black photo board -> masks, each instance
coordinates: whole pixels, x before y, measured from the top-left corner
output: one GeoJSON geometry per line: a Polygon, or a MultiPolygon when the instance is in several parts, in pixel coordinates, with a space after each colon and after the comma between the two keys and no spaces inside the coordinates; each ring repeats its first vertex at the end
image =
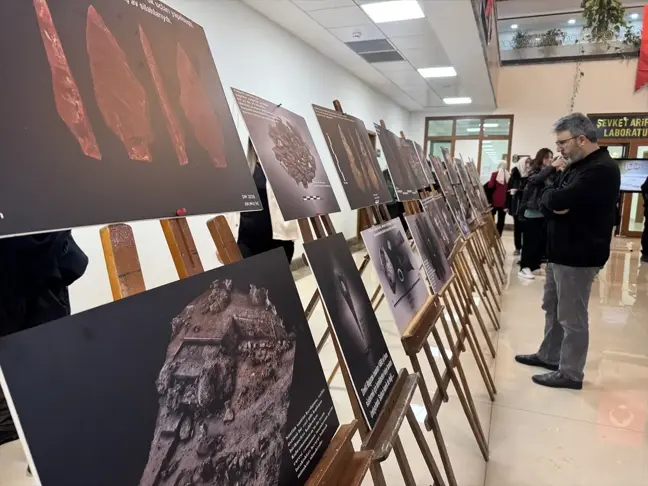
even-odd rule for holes
{"type": "Polygon", "coordinates": [[[427,178],[424,171],[423,166],[415,145],[411,140],[403,139],[402,136],[399,140],[404,160],[409,164],[414,174],[417,188],[420,189],[424,188],[429,185],[427,178]]]}
{"type": "Polygon", "coordinates": [[[455,159],[458,173],[463,189],[478,221],[481,221],[481,215],[485,210],[482,206],[475,188],[472,184],[465,165],[462,159],[455,159]]]}
{"type": "Polygon", "coordinates": [[[443,164],[441,160],[435,156],[431,156],[430,161],[437,180],[443,194],[453,194],[454,190],[451,183],[443,164]]]}
{"type": "Polygon", "coordinates": [[[440,194],[436,194],[421,201],[423,209],[430,219],[435,228],[443,247],[443,254],[447,259],[452,251],[459,234],[457,227],[445,204],[445,202],[440,194]]]}
{"type": "Polygon", "coordinates": [[[374,126],[380,142],[391,178],[394,185],[394,190],[399,201],[414,200],[419,200],[417,180],[410,163],[405,158],[401,149],[401,138],[396,136],[394,133],[375,124],[374,126]]]}
{"type": "Polygon", "coordinates": [[[339,212],[339,206],[305,120],[303,117],[267,100],[237,89],[233,89],[234,96],[241,112],[260,162],[275,195],[284,220],[288,221],[339,212]]]}
{"type": "Polygon", "coordinates": [[[354,389],[368,426],[373,428],[388,398],[397,377],[397,372],[359,272],[343,235],[339,233],[332,236],[305,243],[304,248],[319,289],[324,306],[332,324],[350,374],[354,389]]]}
{"type": "Polygon", "coordinates": [[[414,142],[415,147],[425,174],[428,186],[432,187],[434,183],[434,177],[430,163],[430,162],[426,156],[423,148],[416,142],[414,142]]]}
{"type": "Polygon", "coordinates": [[[452,271],[446,256],[447,248],[447,242],[443,240],[439,225],[440,222],[433,223],[432,218],[427,212],[406,215],[406,220],[420,255],[423,261],[423,265],[431,287],[434,293],[438,293],[449,280],[452,276],[452,271]]]}
{"type": "Polygon", "coordinates": [[[320,362],[284,252],[278,249],[4,338],[0,342],[0,364],[3,375],[3,390],[10,401],[37,480],[44,485],[87,486],[137,485],[141,486],[210,485],[303,485],[324,453],[339,424],[320,362]]]}
{"type": "Polygon", "coordinates": [[[460,184],[459,177],[455,165],[454,161],[450,153],[446,148],[442,148],[443,162],[445,166],[447,173],[452,184],[455,185],[460,184]]]}
{"type": "Polygon", "coordinates": [[[343,187],[351,209],[353,210],[371,206],[375,204],[383,204],[393,201],[378,162],[375,149],[372,144],[363,121],[350,115],[317,105],[312,105],[343,187]]]}
{"type": "Polygon", "coordinates": [[[466,219],[465,212],[462,208],[456,195],[455,194],[451,194],[445,196],[446,203],[459,229],[464,237],[469,236],[470,232],[470,228],[468,223],[466,219]]]}
{"type": "Polygon", "coordinates": [[[417,313],[425,303],[429,296],[428,289],[420,273],[422,263],[418,255],[413,252],[403,226],[401,219],[395,218],[385,223],[367,229],[360,232],[373,265],[399,331],[403,334],[417,313]]]}
{"type": "Polygon", "coordinates": [[[0,56],[3,74],[0,84],[3,99],[0,129],[2,152],[0,191],[0,236],[115,222],[262,209],[203,28],[159,1],[107,0],[24,0],[7,4],[0,19],[0,45],[9,46],[0,56]]]}

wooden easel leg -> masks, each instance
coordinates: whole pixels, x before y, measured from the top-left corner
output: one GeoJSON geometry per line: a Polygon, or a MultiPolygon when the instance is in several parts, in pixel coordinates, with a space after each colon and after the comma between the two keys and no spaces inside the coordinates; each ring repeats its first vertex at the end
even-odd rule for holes
{"type": "Polygon", "coordinates": [[[326,342],[330,336],[330,328],[329,330],[328,326],[317,345],[317,350],[318,354],[320,353],[326,343],[326,342]]]}
{"type": "MultiPolygon", "coordinates": [[[[425,437],[417,421],[411,408],[411,406],[407,413],[407,419],[412,431],[424,457],[426,463],[435,483],[440,486],[445,486],[445,483],[441,474],[437,466],[425,437]]],[[[448,477],[453,477],[452,468],[449,464],[450,473],[448,477]]]]}
{"type": "Polygon", "coordinates": [[[487,276],[489,273],[496,288],[499,296],[502,292],[502,290],[500,283],[501,276],[498,273],[496,266],[493,261],[491,262],[484,250],[478,242],[473,242],[472,240],[468,242],[469,251],[476,256],[477,260],[482,262],[481,266],[476,268],[481,268],[487,276]],[[488,272],[484,271],[484,267],[488,268],[488,272]]]}
{"type": "Polygon", "coordinates": [[[330,386],[332,382],[340,368],[340,364],[338,360],[333,370],[327,380],[327,385],[329,385],[330,386]]]}
{"type": "Polygon", "coordinates": [[[450,486],[457,486],[457,483],[443,436],[439,424],[438,419],[434,416],[432,423],[432,432],[433,432],[441,460],[450,486]]]}
{"type": "MultiPolygon", "coordinates": [[[[467,298],[468,299],[464,303],[467,307],[472,309],[474,314],[477,318],[479,324],[489,349],[494,359],[496,356],[496,351],[494,346],[481,315],[472,295],[471,293],[467,298]]],[[[466,323],[468,324],[470,318],[466,314],[466,323]]],[[[462,292],[459,292],[460,297],[462,292]]]]}
{"type": "MultiPolygon", "coordinates": [[[[456,392],[484,459],[488,461],[489,455],[487,443],[474,405],[460,360],[456,360],[456,367],[460,378],[465,388],[465,393],[453,369],[453,365],[442,346],[442,341],[436,329],[437,328],[433,328],[432,333],[439,349],[456,392]]],[[[447,329],[447,324],[443,315],[440,320],[444,323],[444,328],[447,329]]],[[[453,357],[456,353],[453,344],[452,347],[453,357]]]]}
{"type": "MultiPolygon", "coordinates": [[[[495,329],[498,330],[500,329],[500,325],[498,317],[496,312],[493,306],[492,300],[494,300],[499,309],[499,305],[497,300],[494,296],[487,293],[482,293],[474,279],[472,286],[477,292],[482,302],[484,302],[484,306],[495,329]]],[[[460,284],[466,286],[470,286],[470,280],[472,277],[472,275],[468,274],[465,268],[466,263],[464,262],[464,269],[462,272],[460,280],[460,284]]]]}
{"type": "MultiPolygon", "coordinates": [[[[469,318],[466,318],[463,325],[470,347],[479,370],[481,374],[490,397],[493,402],[494,398],[494,394],[496,393],[494,382],[491,376],[483,353],[476,339],[475,332],[469,318]]],[[[453,293],[448,288],[452,303],[455,307],[459,306],[453,293]]],[[[446,306],[448,306],[447,301],[446,302],[446,306]]]]}
{"type": "MultiPolygon", "coordinates": [[[[444,402],[449,402],[449,397],[446,388],[443,384],[443,380],[440,374],[439,370],[428,342],[426,342],[423,347],[437,384],[438,389],[444,402]]],[[[415,371],[418,372],[418,371],[415,367],[415,371]]],[[[432,407],[430,404],[430,410],[432,407]]],[[[430,430],[429,428],[426,430],[430,430]]],[[[418,360],[417,365],[418,367],[418,360]]],[[[427,429],[427,423],[426,426],[427,429]]]]}
{"type": "Polygon", "coordinates": [[[370,467],[370,471],[372,479],[374,486],[388,486],[384,476],[380,462],[373,462],[370,467]]]}
{"type": "MultiPolygon", "coordinates": [[[[427,430],[431,430],[431,420],[433,416],[433,409],[432,400],[430,396],[429,391],[422,372],[419,361],[416,355],[411,355],[410,358],[414,371],[419,376],[419,387],[426,410],[425,426],[427,430]]],[[[443,382],[436,363],[431,364],[433,374],[438,388],[442,390],[443,388],[443,382]]]]}
{"type": "Polygon", "coordinates": [[[460,351],[464,353],[466,349],[463,342],[460,338],[461,332],[452,311],[452,308],[448,305],[447,294],[448,289],[450,289],[451,285],[446,288],[446,289],[440,297],[441,297],[445,305],[445,309],[448,313],[450,317],[452,327],[456,335],[459,340],[460,351]]]}
{"type": "Polygon", "coordinates": [[[478,283],[480,283],[482,288],[479,294],[481,299],[483,300],[495,328],[499,329],[499,321],[497,318],[497,313],[501,311],[498,300],[493,291],[487,278],[482,271],[477,271],[477,281],[471,273],[467,262],[465,259],[464,255],[459,255],[457,264],[462,267],[463,274],[467,279],[471,279],[473,283],[473,287],[479,292],[479,288],[478,283]],[[496,312],[494,306],[499,310],[496,312]]]}
{"type": "MultiPolygon", "coordinates": [[[[393,444],[393,450],[403,476],[405,486],[416,486],[416,483],[404,449],[400,438],[396,437],[393,444]]],[[[419,445],[423,452],[423,446],[420,442],[419,445]]],[[[410,406],[408,413],[412,413],[410,406]]],[[[423,444],[427,447],[427,442],[423,444]]]]}
{"type": "Polygon", "coordinates": [[[372,295],[370,300],[373,306],[374,302],[381,292],[381,288],[379,284],[374,291],[372,295]]]}

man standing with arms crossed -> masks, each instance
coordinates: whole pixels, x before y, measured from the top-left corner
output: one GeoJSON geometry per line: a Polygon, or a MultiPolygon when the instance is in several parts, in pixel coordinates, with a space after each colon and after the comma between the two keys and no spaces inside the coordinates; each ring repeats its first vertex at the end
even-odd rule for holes
{"type": "Polygon", "coordinates": [[[542,193],[541,206],[547,217],[547,253],[548,261],[542,308],[546,313],[544,339],[537,353],[530,355],[519,355],[514,358],[520,363],[550,369],[550,373],[532,376],[533,381],[540,385],[557,388],[581,389],[589,342],[588,304],[593,280],[609,258],[612,233],[615,220],[615,207],[620,187],[620,170],[606,149],[598,146],[595,126],[584,114],[576,113],[562,118],[554,126],[557,148],[566,161],[554,161],[555,169],[563,171],[552,187],[546,187],[542,193]]]}

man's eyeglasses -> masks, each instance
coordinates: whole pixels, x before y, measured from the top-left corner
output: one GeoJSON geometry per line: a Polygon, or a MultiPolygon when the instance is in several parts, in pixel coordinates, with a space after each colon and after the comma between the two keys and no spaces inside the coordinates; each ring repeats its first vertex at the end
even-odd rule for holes
{"type": "Polygon", "coordinates": [[[565,146],[565,144],[571,140],[578,138],[578,136],[576,136],[563,140],[557,140],[556,142],[556,146],[561,147],[565,146]]]}

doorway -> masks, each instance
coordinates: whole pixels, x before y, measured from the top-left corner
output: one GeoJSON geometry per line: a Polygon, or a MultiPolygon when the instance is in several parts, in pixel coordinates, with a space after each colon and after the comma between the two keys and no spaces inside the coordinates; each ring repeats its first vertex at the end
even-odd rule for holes
{"type": "MultiPolygon", "coordinates": [[[[621,198],[621,214],[620,235],[623,236],[637,238],[641,237],[644,226],[644,201],[642,195],[638,193],[622,193],[621,198]]],[[[600,144],[602,146],[606,146],[612,158],[629,158],[648,159],[648,140],[642,138],[641,140],[623,141],[607,141],[600,144]]]]}

